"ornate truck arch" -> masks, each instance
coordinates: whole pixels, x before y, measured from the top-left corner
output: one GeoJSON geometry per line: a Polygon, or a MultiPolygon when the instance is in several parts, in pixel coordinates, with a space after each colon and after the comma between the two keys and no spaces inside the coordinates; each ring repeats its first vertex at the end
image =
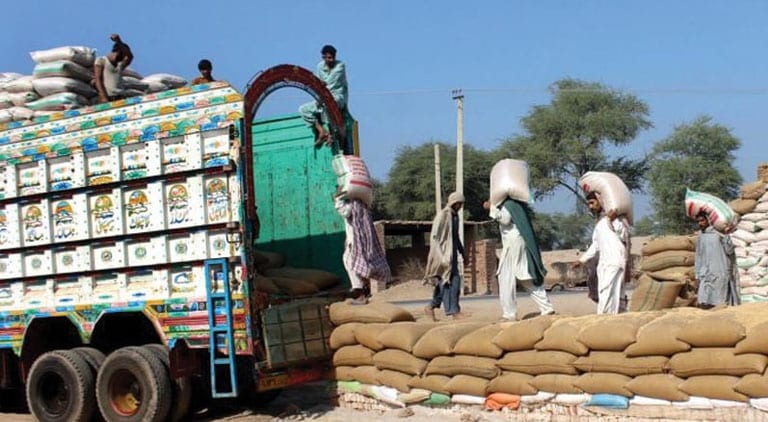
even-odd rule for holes
{"type": "MultiPolygon", "coordinates": [[[[244,111],[242,128],[243,132],[242,137],[244,141],[244,153],[246,162],[253,163],[253,150],[251,126],[260,105],[272,92],[282,88],[291,87],[303,90],[324,106],[327,114],[331,133],[334,139],[343,144],[346,140],[346,129],[342,112],[324,82],[319,79],[310,71],[299,66],[284,64],[272,67],[256,74],[247,85],[244,97],[244,111]]],[[[245,165],[246,190],[245,201],[246,214],[249,219],[255,219],[256,214],[252,165],[245,165]]]]}

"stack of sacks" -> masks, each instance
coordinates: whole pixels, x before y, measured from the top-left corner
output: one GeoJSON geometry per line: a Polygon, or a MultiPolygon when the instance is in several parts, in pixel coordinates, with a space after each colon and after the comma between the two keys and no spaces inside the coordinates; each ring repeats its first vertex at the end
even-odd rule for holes
{"type": "Polygon", "coordinates": [[[34,90],[32,83],[32,76],[26,76],[15,73],[6,72],[0,74],[0,123],[5,123],[13,121],[21,121],[31,119],[35,113],[26,107],[27,103],[37,100],[39,96],[34,90]]]}
{"type": "Polygon", "coordinates": [[[335,274],[323,270],[285,267],[286,260],[284,255],[278,253],[258,250],[252,254],[257,271],[260,275],[255,278],[254,285],[256,290],[270,295],[301,296],[311,295],[338,285],[341,279],[335,274]]]}
{"type": "Polygon", "coordinates": [[[37,51],[29,53],[36,64],[33,71],[32,85],[41,98],[26,104],[28,108],[36,111],[45,112],[67,110],[84,106],[90,104],[92,98],[96,97],[97,93],[91,82],[93,78],[93,66],[95,58],[95,50],[91,48],[78,46],[65,46],[47,50],[37,51]]]}
{"type": "Polygon", "coordinates": [[[147,92],[150,93],[158,92],[182,87],[187,85],[187,81],[182,77],[165,73],[156,73],[140,79],[140,76],[136,75],[140,81],[135,81],[141,83],[147,86],[147,92]]]}
{"type": "Polygon", "coordinates": [[[449,324],[413,322],[410,314],[389,304],[358,306],[338,303],[331,306],[330,317],[337,326],[330,338],[331,347],[336,350],[333,360],[338,380],[358,383],[357,391],[378,387],[369,396],[384,397],[392,404],[402,406],[426,401],[447,403],[482,404],[491,409],[581,404],[618,407],[660,405],[688,408],[745,408],[750,404],[762,410],[768,402],[768,308],[759,303],[710,311],[688,308],[609,315],[590,315],[579,317],[545,316],[519,322],[486,325],[474,323],[449,324]]]}
{"type": "Polygon", "coordinates": [[[695,302],[695,291],[692,281],[695,277],[694,270],[695,248],[696,238],[691,236],[665,236],[651,240],[642,247],[639,267],[640,273],[635,290],[630,301],[630,311],[643,311],[663,309],[678,306],[689,306],[695,302]]]}
{"type": "Polygon", "coordinates": [[[731,202],[730,206],[737,213],[741,215],[741,219],[731,237],[736,252],[742,301],[747,302],[758,302],[768,300],[768,247],[768,193],[766,193],[766,182],[759,180],[742,186],[740,198],[731,202]]]}

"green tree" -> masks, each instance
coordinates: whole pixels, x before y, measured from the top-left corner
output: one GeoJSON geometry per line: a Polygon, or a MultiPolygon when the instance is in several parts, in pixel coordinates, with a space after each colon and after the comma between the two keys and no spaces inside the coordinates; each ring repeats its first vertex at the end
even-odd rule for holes
{"type": "Polygon", "coordinates": [[[666,234],[682,234],[695,228],[695,223],[686,217],[684,207],[685,187],[714,195],[727,201],[737,196],[742,179],[734,165],[734,151],[738,149],[741,143],[728,128],[712,122],[712,118],[708,116],[700,116],[690,123],[686,123],[676,126],[671,135],[656,144],[652,152],[648,176],[653,208],[662,232],[666,234]]]}
{"type": "Polygon", "coordinates": [[[549,104],[535,106],[521,121],[525,133],[502,142],[499,151],[505,156],[522,159],[528,162],[536,198],[550,195],[561,186],[581,199],[578,178],[588,171],[609,171],[621,177],[630,189],[636,191],[641,190],[647,165],[645,159],[631,159],[625,156],[610,158],[606,151],[606,146],[623,146],[629,144],[641,130],[653,127],[648,118],[648,106],[633,95],[617,91],[598,83],[569,79],[556,81],[550,88],[552,98],[549,104]]]}
{"type": "Polygon", "coordinates": [[[574,213],[570,214],[556,213],[551,214],[545,213],[537,213],[534,218],[533,223],[539,242],[539,246],[544,250],[573,249],[585,248],[589,243],[593,219],[589,215],[581,213],[574,213]]]}
{"type": "Polygon", "coordinates": [[[647,215],[635,221],[633,228],[633,235],[638,236],[648,236],[657,235],[656,228],[657,230],[655,216],[647,215]]]}
{"type": "MultiPolygon", "coordinates": [[[[415,220],[430,220],[435,216],[434,193],[435,189],[434,166],[434,142],[428,142],[415,147],[407,146],[399,148],[382,194],[383,207],[384,213],[391,218],[415,220]]],[[[482,203],[489,198],[489,175],[490,169],[495,161],[491,152],[480,150],[465,144],[464,149],[464,194],[466,199],[465,208],[468,220],[486,220],[487,213],[482,208],[482,203]]],[[[437,143],[440,145],[442,206],[444,206],[449,194],[455,190],[456,160],[456,148],[443,143],[437,143]]]]}

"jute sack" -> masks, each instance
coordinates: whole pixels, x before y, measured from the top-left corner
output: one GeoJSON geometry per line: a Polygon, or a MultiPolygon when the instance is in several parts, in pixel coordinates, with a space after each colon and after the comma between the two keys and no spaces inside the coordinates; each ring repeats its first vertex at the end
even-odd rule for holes
{"type": "Polygon", "coordinates": [[[541,391],[563,394],[579,394],[584,392],[574,385],[578,379],[579,375],[549,374],[542,374],[534,377],[529,383],[535,388],[541,391]]]}
{"type": "Polygon", "coordinates": [[[737,343],[734,349],[735,354],[752,353],[768,353],[768,321],[748,328],[746,334],[747,334],[745,338],[737,343]]]}
{"type": "Polygon", "coordinates": [[[688,352],[679,353],[670,358],[669,367],[674,375],[685,378],[693,376],[708,375],[723,375],[742,376],[753,373],[762,374],[768,364],[768,356],[754,353],[735,355],[733,348],[715,347],[695,348],[688,352]]]}
{"type": "Polygon", "coordinates": [[[558,317],[553,315],[542,316],[514,323],[504,328],[493,338],[492,342],[505,351],[517,351],[533,349],[535,344],[543,338],[545,332],[558,317]]]}
{"type": "Polygon", "coordinates": [[[658,373],[664,373],[667,367],[669,358],[665,356],[648,356],[629,358],[621,352],[614,352],[598,351],[592,350],[588,356],[580,357],[575,360],[572,365],[578,369],[585,372],[599,372],[616,373],[633,377],[635,376],[658,373]]]}
{"type": "Polygon", "coordinates": [[[352,374],[355,380],[361,383],[371,385],[378,385],[378,375],[380,370],[371,365],[367,366],[362,366],[356,367],[352,370],[352,374]]]}
{"type": "Polygon", "coordinates": [[[580,330],[577,340],[591,350],[612,351],[622,351],[629,345],[636,341],[636,334],[640,327],[651,321],[659,315],[656,313],[646,312],[627,316],[619,315],[599,315],[591,323],[580,330]]]}
{"type": "Polygon", "coordinates": [[[377,339],[382,332],[390,326],[389,324],[379,323],[375,323],[371,324],[360,324],[354,331],[356,342],[367,347],[372,350],[376,351],[383,350],[384,346],[377,339]]]}
{"type": "Polygon", "coordinates": [[[689,236],[681,236],[664,236],[651,240],[644,245],[641,250],[642,257],[650,256],[665,251],[695,251],[695,237],[689,236]]]}
{"type": "Polygon", "coordinates": [[[489,382],[487,379],[465,375],[456,375],[447,383],[446,388],[450,394],[462,394],[481,397],[485,397],[487,388],[489,382]]]}
{"type": "Polygon", "coordinates": [[[276,277],[270,277],[270,279],[281,291],[281,292],[290,296],[301,296],[314,294],[318,291],[317,287],[313,284],[302,280],[276,277]]]}
{"type": "Polygon", "coordinates": [[[634,312],[667,309],[673,307],[681,289],[685,284],[681,282],[671,282],[657,281],[646,274],[642,274],[639,278],[635,289],[630,300],[630,304],[629,311],[634,312]]]}
{"type": "Polygon", "coordinates": [[[264,270],[264,274],[269,277],[276,277],[296,279],[308,282],[314,285],[320,290],[326,289],[339,283],[340,279],[337,275],[326,271],[314,269],[307,269],[287,267],[281,268],[272,268],[264,270]]]}
{"type": "Polygon", "coordinates": [[[755,208],[757,204],[757,201],[753,199],[737,199],[727,203],[736,213],[740,214],[744,214],[751,213],[755,208]]]}
{"type": "Polygon", "coordinates": [[[346,302],[336,302],[331,305],[329,309],[329,316],[334,325],[339,325],[352,322],[369,323],[388,323],[402,321],[414,321],[413,315],[401,308],[391,304],[383,302],[377,302],[364,305],[352,305],[346,302]]]}
{"type": "Polygon", "coordinates": [[[667,251],[659,252],[652,255],[642,257],[639,267],[640,271],[657,271],[666,269],[671,267],[684,266],[690,266],[694,265],[695,253],[691,251],[681,251],[669,250],[667,251]]]}
{"type": "Polygon", "coordinates": [[[625,387],[633,378],[621,374],[603,373],[587,373],[582,375],[573,383],[576,387],[587,393],[594,394],[614,394],[627,397],[632,397],[633,393],[625,387]]]}
{"type": "Polygon", "coordinates": [[[485,325],[482,323],[463,323],[459,324],[442,325],[432,329],[425,333],[414,346],[412,353],[419,358],[431,359],[437,356],[446,356],[451,355],[454,347],[458,340],[469,333],[485,325]]]}
{"type": "Polygon", "coordinates": [[[256,276],[254,279],[254,284],[255,290],[266,293],[271,294],[279,294],[283,292],[275,283],[274,281],[269,278],[261,276],[256,276]]]}
{"type": "Polygon", "coordinates": [[[629,357],[663,355],[661,356],[669,356],[690,350],[691,345],[687,343],[677,339],[678,333],[685,327],[689,320],[697,315],[701,315],[706,312],[695,308],[681,308],[678,310],[671,311],[640,328],[637,334],[637,338],[636,342],[628,346],[624,352],[629,357]]]}
{"type": "Polygon", "coordinates": [[[678,339],[687,343],[694,347],[731,347],[735,345],[746,336],[746,331],[743,325],[730,315],[724,313],[708,314],[690,321],[676,334],[678,339]]]}
{"type": "Polygon", "coordinates": [[[690,266],[680,266],[676,267],[672,267],[657,271],[646,273],[652,278],[659,281],[668,281],[687,282],[695,278],[694,271],[694,267],[690,266]]]}
{"type": "Polygon", "coordinates": [[[347,323],[334,328],[329,338],[329,344],[332,350],[336,350],[344,346],[353,345],[357,344],[354,331],[357,326],[363,325],[359,323],[347,323]]]}
{"type": "Polygon", "coordinates": [[[366,366],[373,365],[373,359],[374,351],[361,345],[355,345],[353,346],[345,346],[339,349],[334,353],[332,362],[334,366],[366,366]]]}
{"type": "Polygon", "coordinates": [[[409,386],[415,388],[426,389],[441,394],[450,394],[446,387],[451,378],[451,377],[440,375],[428,375],[430,376],[413,377],[409,382],[409,386]]]}
{"type": "Polygon", "coordinates": [[[633,378],[630,382],[626,384],[626,388],[637,395],[672,401],[688,401],[689,395],[681,391],[677,388],[682,384],[683,380],[670,374],[652,374],[650,375],[643,375],[633,378]]]}
{"type": "Polygon", "coordinates": [[[748,374],[750,375],[743,376],[738,383],[734,386],[734,390],[738,392],[746,395],[752,398],[763,398],[768,397],[768,377],[762,374],[748,374]]]}
{"type": "Polygon", "coordinates": [[[354,371],[355,367],[349,366],[339,366],[334,368],[334,380],[339,381],[351,381],[355,380],[354,371]]]}
{"type": "Polygon", "coordinates": [[[692,396],[698,396],[713,399],[728,400],[744,402],[748,401],[749,397],[733,390],[740,380],[740,377],[721,375],[708,375],[704,376],[696,376],[686,379],[679,387],[680,390],[692,396]]]}
{"type": "Polygon", "coordinates": [[[542,340],[536,343],[534,347],[537,350],[554,350],[567,352],[579,356],[587,354],[589,350],[584,344],[578,341],[578,334],[582,327],[588,324],[594,319],[594,315],[572,318],[564,318],[556,320],[544,333],[542,340]]]}
{"type": "Polygon", "coordinates": [[[538,389],[532,386],[530,382],[534,377],[530,375],[516,372],[505,372],[490,381],[487,389],[488,393],[502,393],[524,395],[533,395],[537,393],[538,389]]]}
{"type": "Polygon", "coordinates": [[[454,354],[496,358],[500,357],[504,351],[491,341],[501,332],[502,328],[499,324],[493,324],[469,333],[461,338],[456,344],[453,349],[454,354]]]}
{"type": "Polygon", "coordinates": [[[408,374],[390,370],[382,370],[378,373],[377,378],[378,384],[394,388],[401,392],[406,393],[410,392],[411,388],[409,383],[413,376],[408,374]]]}
{"type": "Polygon", "coordinates": [[[426,375],[444,375],[448,376],[465,375],[469,375],[480,378],[491,379],[499,375],[500,371],[496,364],[496,360],[491,358],[458,355],[456,356],[439,356],[432,359],[429,363],[426,369],[426,375]]]}
{"type": "Polygon", "coordinates": [[[380,334],[377,339],[385,348],[392,348],[402,350],[410,353],[415,345],[424,333],[438,326],[436,323],[399,322],[391,324],[380,334]]]}
{"type": "Polygon", "coordinates": [[[269,269],[282,267],[286,264],[286,259],[284,255],[279,253],[260,250],[253,250],[253,256],[255,257],[257,269],[261,272],[269,269]]]}
{"type": "Polygon", "coordinates": [[[503,370],[524,373],[532,375],[549,374],[563,374],[574,375],[579,374],[577,370],[572,364],[576,360],[577,356],[567,352],[559,351],[549,351],[530,350],[526,351],[509,352],[497,362],[497,366],[503,370]]]}
{"type": "Polygon", "coordinates": [[[746,184],[741,187],[741,199],[751,199],[758,200],[766,191],[766,182],[760,181],[756,181],[746,184]]]}
{"type": "Polygon", "coordinates": [[[423,359],[418,358],[406,352],[395,349],[387,349],[376,353],[373,357],[373,363],[378,369],[383,370],[387,369],[413,375],[419,375],[423,374],[429,362],[423,359]]]}

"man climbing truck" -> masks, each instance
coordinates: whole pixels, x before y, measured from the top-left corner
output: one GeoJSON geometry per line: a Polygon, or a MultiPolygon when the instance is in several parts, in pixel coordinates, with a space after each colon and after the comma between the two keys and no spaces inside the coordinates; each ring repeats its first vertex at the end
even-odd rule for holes
{"type": "Polygon", "coordinates": [[[325,105],[337,151],[347,142],[345,125],[329,91],[309,71],[285,64],[258,74],[244,96],[224,82],[202,84],[61,113],[29,124],[11,123],[0,127],[0,390],[24,390],[31,413],[40,421],[87,421],[99,414],[107,421],[181,421],[189,410],[193,387],[212,398],[235,397],[320,379],[330,354],[326,341],[331,329],[326,308],[337,297],[332,290],[294,298],[265,287],[253,246],[258,235],[251,127],[257,108],[269,93],[286,85],[302,88],[325,105]]]}

